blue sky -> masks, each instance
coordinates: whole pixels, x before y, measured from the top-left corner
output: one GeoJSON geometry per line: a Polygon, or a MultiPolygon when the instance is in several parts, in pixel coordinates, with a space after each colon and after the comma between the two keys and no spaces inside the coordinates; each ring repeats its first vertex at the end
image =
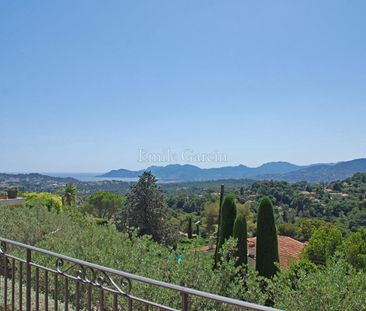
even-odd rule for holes
{"type": "Polygon", "coordinates": [[[192,163],[202,167],[243,164],[255,166],[264,162],[281,160],[302,164],[339,161],[362,157],[366,154],[366,1],[244,1],[187,1],[150,1],[74,1],[1,1],[0,13],[0,171],[100,172],[121,167],[134,169],[145,167],[152,163],[139,163],[139,147],[150,153],[163,153],[169,150],[179,154],[190,149],[194,154],[221,153],[226,155],[227,163],[208,162],[192,163]]]}

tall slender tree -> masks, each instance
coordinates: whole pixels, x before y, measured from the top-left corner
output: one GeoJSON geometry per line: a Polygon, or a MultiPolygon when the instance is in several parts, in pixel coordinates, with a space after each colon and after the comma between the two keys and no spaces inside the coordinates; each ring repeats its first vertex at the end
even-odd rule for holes
{"type": "Polygon", "coordinates": [[[277,234],[275,224],[273,212],[273,206],[271,201],[268,197],[264,197],[261,201],[259,206],[257,218],[257,226],[256,249],[256,269],[260,275],[269,278],[273,277],[277,273],[276,261],[278,264],[279,260],[277,234]]]}
{"type": "Polygon", "coordinates": [[[233,230],[233,237],[237,239],[237,251],[236,255],[238,259],[237,262],[238,265],[247,264],[247,224],[245,216],[241,213],[238,213],[235,220],[233,230]]]}
{"type": "Polygon", "coordinates": [[[216,261],[220,260],[219,259],[219,253],[220,249],[227,239],[229,239],[233,234],[233,227],[236,216],[236,210],[235,197],[231,195],[227,195],[224,199],[221,212],[220,229],[219,227],[220,233],[219,242],[217,246],[217,256],[216,261]]]}
{"type": "Polygon", "coordinates": [[[215,269],[217,267],[218,253],[218,248],[220,236],[221,217],[222,212],[222,208],[224,193],[224,184],[221,184],[220,191],[219,207],[218,220],[218,224],[216,242],[216,246],[214,256],[214,264],[213,268],[215,269]]]}
{"type": "Polygon", "coordinates": [[[192,239],[192,219],[193,218],[189,217],[188,218],[187,234],[189,239],[192,239]]]}

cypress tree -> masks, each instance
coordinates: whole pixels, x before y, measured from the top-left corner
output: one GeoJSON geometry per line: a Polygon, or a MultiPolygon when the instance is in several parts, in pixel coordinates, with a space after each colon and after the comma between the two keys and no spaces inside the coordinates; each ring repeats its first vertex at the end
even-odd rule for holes
{"type": "Polygon", "coordinates": [[[192,219],[190,216],[188,219],[188,223],[187,234],[189,239],[192,239],[192,219]]]}
{"type": "Polygon", "coordinates": [[[233,227],[236,216],[236,210],[235,197],[231,195],[227,195],[224,199],[221,211],[220,227],[219,229],[220,231],[219,242],[217,246],[217,262],[219,258],[219,251],[222,246],[228,238],[229,239],[233,234],[233,227]]]}
{"type": "Polygon", "coordinates": [[[222,207],[224,192],[224,184],[221,184],[220,191],[219,209],[218,220],[218,225],[216,241],[216,246],[214,256],[214,263],[213,268],[215,269],[217,265],[218,255],[218,250],[220,234],[221,219],[222,207]]]}
{"type": "Polygon", "coordinates": [[[276,262],[279,262],[278,246],[277,235],[274,218],[273,211],[273,206],[271,201],[268,197],[264,197],[261,201],[259,206],[257,218],[257,226],[256,249],[256,269],[260,275],[269,278],[275,275],[277,271],[276,262]]]}
{"type": "Polygon", "coordinates": [[[245,216],[241,213],[238,213],[238,214],[235,220],[233,230],[233,237],[237,239],[238,242],[237,247],[237,251],[236,255],[238,258],[237,265],[247,264],[247,224],[245,216]]]}

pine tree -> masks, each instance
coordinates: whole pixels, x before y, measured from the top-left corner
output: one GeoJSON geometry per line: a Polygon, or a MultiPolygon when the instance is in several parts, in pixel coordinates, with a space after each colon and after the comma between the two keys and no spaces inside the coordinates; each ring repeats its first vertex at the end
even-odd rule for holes
{"type": "Polygon", "coordinates": [[[268,197],[264,197],[261,201],[259,206],[257,218],[257,226],[256,249],[256,269],[260,275],[269,278],[275,275],[277,271],[277,266],[274,264],[279,262],[278,246],[277,235],[274,218],[273,211],[273,206],[271,201],[268,197]]]}
{"type": "Polygon", "coordinates": [[[245,216],[241,213],[238,213],[238,214],[235,220],[233,230],[233,237],[237,239],[238,242],[237,247],[237,251],[236,255],[238,258],[237,263],[238,265],[247,264],[247,224],[245,216]]]}
{"type": "MultiPolygon", "coordinates": [[[[217,256],[219,256],[219,251],[222,246],[228,238],[229,239],[233,234],[233,227],[236,216],[236,210],[235,197],[231,195],[227,195],[224,199],[221,212],[220,226],[219,230],[220,230],[219,242],[217,246],[217,256]]],[[[218,262],[218,257],[217,260],[218,262]]]]}
{"type": "Polygon", "coordinates": [[[137,183],[131,186],[130,192],[127,194],[126,199],[125,206],[121,211],[119,218],[118,225],[119,230],[124,231],[132,227],[139,229],[139,235],[151,235],[155,241],[169,244],[175,242],[175,233],[171,226],[167,220],[168,209],[166,208],[164,197],[155,177],[150,171],[145,171],[140,177],[137,183]]]}

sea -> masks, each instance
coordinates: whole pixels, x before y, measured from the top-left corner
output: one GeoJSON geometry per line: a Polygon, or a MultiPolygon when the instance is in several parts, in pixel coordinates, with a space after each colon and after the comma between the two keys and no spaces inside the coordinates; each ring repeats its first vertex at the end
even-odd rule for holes
{"type": "Polygon", "coordinates": [[[63,173],[53,172],[43,172],[45,173],[41,173],[41,174],[54,177],[59,177],[64,178],[69,177],[74,178],[80,181],[95,181],[112,180],[116,180],[128,182],[134,182],[138,180],[138,178],[116,178],[100,177],[96,177],[101,175],[104,173],[75,173],[71,172],[69,173],[61,172],[63,173]]]}

